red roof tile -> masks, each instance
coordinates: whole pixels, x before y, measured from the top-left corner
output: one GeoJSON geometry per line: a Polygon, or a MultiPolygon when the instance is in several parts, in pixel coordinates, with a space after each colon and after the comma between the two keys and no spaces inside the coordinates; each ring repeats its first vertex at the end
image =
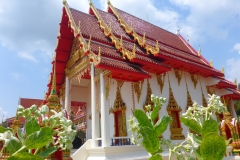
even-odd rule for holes
{"type": "Polygon", "coordinates": [[[136,17],[125,12],[120,10],[120,9],[115,8],[118,12],[120,15],[128,25],[133,24],[134,31],[140,35],[146,34],[146,38],[148,38],[154,40],[158,40],[159,42],[178,49],[187,52],[191,53],[191,52],[185,44],[181,41],[177,35],[158,27],[154,25],[136,17]]]}

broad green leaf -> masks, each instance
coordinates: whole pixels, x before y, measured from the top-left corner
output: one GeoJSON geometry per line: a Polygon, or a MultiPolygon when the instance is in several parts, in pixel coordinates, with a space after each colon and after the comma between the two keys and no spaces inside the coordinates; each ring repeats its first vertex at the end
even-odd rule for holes
{"type": "Polygon", "coordinates": [[[226,150],[226,145],[224,139],[216,133],[210,133],[206,135],[205,136],[200,147],[200,152],[203,159],[204,160],[222,160],[225,154],[226,150]]]}
{"type": "Polygon", "coordinates": [[[18,137],[22,144],[24,144],[25,139],[25,135],[20,128],[18,128],[18,132],[17,133],[18,137]]]}
{"type": "Polygon", "coordinates": [[[162,135],[165,130],[166,130],[168,126],[171,122],[172,120],[170,116],[166,115],[167,116],[164,116],[160,119],[158,121],[155,125],[154,128],[156,135],[158,136],[162,135]]]}
{"type": "Polygon", "coordinates": [[[32,118],[31,120],[26,123],[26,128],[25,126],[26,130],[26,134],[29,135],[35,132],[35,131],[39,131],[40,130],[40,126],[35,118],[32,118]]]}
{"type": "Polygon", "coordinates": [[[161,105],[154,107],[154,108],[151,114],[151,120],[154,121],[156,121],[154,120],[158,117],[160,106],[161,105]]]}
{"type": "Polygon", "coordinates": [[[153,155],[148,159],[151,160],[162,160],[162,156],[159,154],[155,154],[157,155],[153,155]]]}
{"type": "Polygon", "coordinates": [[[143,127],[146,126],[150,128],[154,128],[153,127],[150,121],[146,115],[142,110],[138,109],[136,109],[134,113],[135,116],[139,123],[139,125],[143,127]]]}
{"type": "Polygon", "coordinates": [[[202,138],[197,135],[193,134],[193,139],[196,143],[201,144],[202,140],[202,138]]]}
{"type": "Polygon", "coordinates": [[[9,130],[9,131],[13,132],[12,128],[5,128],[1,126],[0,127],[0,133],[4,133],[4,132],[9,130]]]}
{"type": "Polygon", "coordinates": [[[207,135],[209,133],[213,132],[218,133],[219,127],[218,123],[214,120],[207,120],[203,123],[202,128],[202,136],[204,139],[205,135],[207,135]]]}
{"type": "Polygon", "coordinates": [[[153,154],[157,152],[158,152],[160,146],[158,136],[156,135],[154,130],[150,128],[145,126],[146,127],[140,127],[140,132],[143,138],[143,142],[142,140],[143,145],[147,151],[148,152],[151,154],[153,154]]]}
{"type": "Polygon", "coordinates": [[[200,134],[201,132],[201,126],[196,120],[183,117],[180,117],[180,121],[186,125],[190,129],[200,134]]]}
{"type": "Polygon", "coordinates": [[[13,139],[11,139],[7,142],[9,143],[5,143],[6,146],[5,146],[7,150],[8,151],[13,154],[14,153],[18,151],[22,146],[21,143],[13,139]]]}
{"type": "Polygon", "coordinates": [[[49,148],[38,154],[40,157],[44,158],[50,155],[58,150],[58,147],[51,147],[53,148],[49,148]]]}
{"type": "Polygon", "coordinates": [[[28,149],[40,148],[44,146],[49,143],[52,139],[53,134],[53,130],[51,128],[47,127],[42,127],[40,131],[37,131],[31,134],[26,137],[25,145],[27,148],[28,149]]]}
{"type": "Polygon", "coordinates": [[[15,155],[10,157],[10,158],[7,159],[9,160],[45,160],[43,158],[38,156],[39,155],[35,155],[27,152],[20,152],[16,154],[15,155]]]}

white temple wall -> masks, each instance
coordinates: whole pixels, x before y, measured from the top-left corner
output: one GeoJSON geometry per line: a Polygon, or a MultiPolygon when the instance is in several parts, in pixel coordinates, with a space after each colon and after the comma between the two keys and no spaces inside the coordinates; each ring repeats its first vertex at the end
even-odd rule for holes
{"type": "MultiPolygon", "coordinates": [[[[160,91],[160,87],[157,82],[156,74],[151,74],[151,79],[149,81],[153,94],[157,96],[166,98],[167,102],[165,103],[160,111],[160,117],[167,115],[167,108],[169,97],[169,91],[168,74],[169,76],[171,86],[175,99],[180,107],[183,109],[180,115],[186,111],[187,102],[187,98],[186,80],[188,89],[193,102],[195,101],[200,105],[202,105],[202,94],[201,87],[202,86],[203,93],[207,101],[208,96],[206,86],[210,86],[218,83],[218,80],[210,77],[206,78],[200,76],[195,90],[193,81],[192,83],[190,74],[186,72],[183,72],[182,78],[178,87],[178,81],[175,75],[174,70],[166,73],[162,94],[160,91]],[[187,77],[185,82],[185,75],[187,77]],[[200,87],[200,80],[202,82],[200,87]]],[[[124,83],[121,89],[121,94],[122,98],[125,103],[127,108],[126,113],[126,121],[128,121],[130,116],[133,112],[131,110],[133,106],[132,95],[132,91],[131,82],[124,82],[124,83]]],[[[135,108],[138,109],[143,109],[143,106],[146,100],[147,92],[147,79],[145,79],[142,87],[142,91],[139,102],[138,104],[137,96],[134,92],[135,108]]],[[[106,104],[108,104],[108,109],[113,106],[116,97],[117,81],[113,78],[112,81],[109,93],[109,99],[106,104]]],[[[110,114],[110,136],[113,137],[114,135],[114,118],[113,114],[110,114]]],[[[220,96],[229,92],[225,89],[216,89],[216,94],[220,96]]],[[[170,130],[169,128],[163,133],[164,138],[170,139],[170,130]]],[[[186,137],[186,133],[190,130],[182,124],[183,132],[182,132],[186,137]]],[[[128,130],[128,136],[131,136],[131,134],[128,130]]],[[[127,124],[127,130],[129,129],[128,122],[127,124]]],[[[107,79],[105,79],[105,84],[107,84],[107,79]]]]}

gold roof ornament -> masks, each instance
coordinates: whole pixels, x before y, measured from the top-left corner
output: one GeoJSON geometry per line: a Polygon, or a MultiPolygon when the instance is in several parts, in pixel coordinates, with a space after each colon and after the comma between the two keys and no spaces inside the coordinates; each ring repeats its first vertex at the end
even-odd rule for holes
{"type": "Polygon", "coordinates": [[[200,57],[201,55],[201,48],[199,44],[198,56],[200,57]]]}
{"type": "Polygon", "coordinates": [[[209,63],[210,66],[213,67],[213,60],[211,59],[209,63]]]}
{"type": "Polygon", "coordinates": [[[223,65],[221,71],[225,76],[225,70],[223,65]]]}
{"type": "Polygon", "coordinates": [[[237,79],[235,77],[234,84],[235,85],[237,86],[237,79]]]}
{"type": "Polygon", "coordinates": [[[67,2],[68,1],[64,0],[61,2],[65,5],[67,2]]]}

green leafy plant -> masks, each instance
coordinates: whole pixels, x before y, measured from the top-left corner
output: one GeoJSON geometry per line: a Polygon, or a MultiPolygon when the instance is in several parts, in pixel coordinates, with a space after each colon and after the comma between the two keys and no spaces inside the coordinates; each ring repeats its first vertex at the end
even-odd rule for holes
{"type": "Polygon", "coordinates": [[[0,126],[0,141],[3,141],[4,143],[1,153],[4,151],[10,152],[11,156],[8,160],[19,159],[43,159],[56,151],[60,148],[63,150],[70,150],[72,147],[72,142],[76,134],[76,131],[72,129],[72,121],[65,118],[63,111],[58,113],[52,109],[50,112],[53,112],[53,114],[49,119],[46,115],[50,113],[47,105],[44,105],[38,109],[36,105],[33,105],[29,108],[25,109],[21,106],[18,106],[16,118],[20,117],[24,117],[26,119],[26,123],[24,128],[18,128],[17,133],[13,133],[13,129],[6,129],[0,126]],[[37,122],[40,119],[42,119],[42,123],[37,122]]]}
{"type": "Polygon", "coordinates": [[[191,130],[196,133],[189,133],[185,141],[178,145],[172,145],[169,140],[162,139],[160,144],[166,145],[169,149],[170,153],[169,160],[174,155],[180,160],[186,160],[184,159],[192,160],[196,159],[201,160],[222,160],[225,154],[227,144],[225,142],[224,138],[219,135],[219,124],[214,118],[215,113],[223,113],[227,111],[226,108],[221,101],[219,96],[214,95],[210,95],[208,106],[206,107],[200,106],[195,102],[192,107],[189,107],[187,111],[182,115],[180,119],[183,124],[187,126],[191,130]]]}
{"type": "Polygon", "coordinates": [[[151,105],[146,106],[146,112],[143,111],[138,109],[135,110],[134,115],[136,117],[130,117],[129,123],[130,127],[130,131],[132,131],[132,142],[138,145],[143,145],[145,148],[147,152],[151,154],[151,156],[149,160],[160,160],[163,158],[162,157],[159,153],[163,152],[162,148],[160,144],[159,138],[167,128],[167,127],[172,120],[168,115],[165,116],[160,118],[155,124],[155,122],[158,117],[159,113],[159,111],[164,103],[166,102],[166,98],[156,97],[153,95],[151,95],[151,99],[154,103],[154,107],[150,106],[151,105]]]}

